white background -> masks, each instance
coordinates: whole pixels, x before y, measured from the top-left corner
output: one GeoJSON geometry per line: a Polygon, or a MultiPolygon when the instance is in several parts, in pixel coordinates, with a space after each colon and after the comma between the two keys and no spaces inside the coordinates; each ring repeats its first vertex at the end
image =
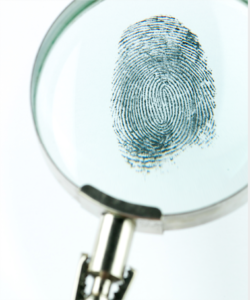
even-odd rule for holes
{"type": "MultiPolygon", "coordinates": [[[[18,0],[14,1],[0,0],[0,90],[1,118],[0,151],[1,155],[0,168],[1,175],[0,188],[1,193],[0,204],[0,300],[65,300],[70,298],[72,288],[80,252],[90,253],[99,223],[97,219],[80,208],[79,204],[66,193],[47,168],[33,127],[29,101],[29,88],[32,66],[40,43],[49,26],[60,12],[70,1],[35,0],[31,1],[18,0]]],[[[162,300],[247,300],[247,209],[246,205],[232,214],[221,219],[199,227],[178,231],[167,232],[162,236],[142,234],[136,233],[132,247],[128,263],[138,271],[136,278],[127,298],[129,300],[147,300],[151,299],[162,300]]]]}

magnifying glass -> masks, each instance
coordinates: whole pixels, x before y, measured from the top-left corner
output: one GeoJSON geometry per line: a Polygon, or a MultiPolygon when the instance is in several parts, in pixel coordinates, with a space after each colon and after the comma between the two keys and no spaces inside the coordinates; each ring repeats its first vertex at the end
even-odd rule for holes
{"type": "Polygon", "coordinates": [[[72,2],[56,20],[45,37],[37,55],[33,71],[31,87],[31,103],[36,130],[48,163],[56,177],[84,208],[103,218],[93,256],[82,255],[74,299],[109,299],[109,291],[113,282],[123,281],[115,299],[122,299],[135,271],[131,269],[124,273],[125,262],[134,231],[156,233],[199,225],[213,220],[234,210],[246,202],[247,197],[247,6],[241,1],[167,1],[86,1],[78,0],[72,2]],[[95,279],[90,295],[85,294],[85,279],[90,273],[95,279]]]}

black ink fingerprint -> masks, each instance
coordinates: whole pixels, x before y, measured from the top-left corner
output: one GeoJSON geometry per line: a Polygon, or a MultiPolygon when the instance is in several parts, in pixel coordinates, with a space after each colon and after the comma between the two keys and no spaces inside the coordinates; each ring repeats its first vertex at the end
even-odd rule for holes
{"type": "Polygon", "coordinates": [[[215,134],[215,123],[213,119],[215,88],[211,72],[208,68],[204,53],[198,40],[197,36],[173,17],[162,16],[147,19],[130,26],[122,35],[119,45],[119,57],[116,63],[113,80],[112,107],[113,126],[123,155],[131,165],[142,170],[161,165],[162,160],[168,157],[172,159],[174,155],[188,146],[209,143],[215,134]]]}

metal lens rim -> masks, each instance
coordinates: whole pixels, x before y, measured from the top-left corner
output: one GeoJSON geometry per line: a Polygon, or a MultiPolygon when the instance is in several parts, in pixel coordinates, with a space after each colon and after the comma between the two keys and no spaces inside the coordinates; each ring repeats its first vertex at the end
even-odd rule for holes
{"type": "Polygon", "coordinates": [[[104,202],[99,199],[95,199],[89,194],[85,192],[78,187],[64,175],[54,163],[47,150],[39,134],[39,129],[36,120],[36,95],[39,77],[47,56],[51,48],[56,40],[64,30],[78,15],[92,8],[104,0],[75,0],[64,10],[54,22],[46,34],[37,54],[33,68],[30,91],[31,103],[31,107],[34,124],[38,138],[44,151],[45,158],[52,172],[58,180],[71,195],[78,200],[81,205],[90,212],[98,216],[102,215],[105,212],[110,212],[119,215],[132,218],[136,220],[136,227],[137,231],[152,233],[161,233],[166,230],[179,229],[200,225],[209,222],[225,215],[233,211],[242,205],[247,201],[247,195],[248,185],[229,197],[220,201],[215,204],[197,210],[176,214],[169,214],[165,215],[158,209],[153,207],[149,207],[131,204],[127,202],[112,198],[112,201],[108,201],[104,202]]]}

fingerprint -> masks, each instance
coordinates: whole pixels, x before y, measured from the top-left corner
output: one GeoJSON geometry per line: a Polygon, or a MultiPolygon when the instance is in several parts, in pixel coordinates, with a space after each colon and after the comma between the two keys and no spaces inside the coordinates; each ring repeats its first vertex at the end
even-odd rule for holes
{"type": "Polygon", "coordinates": [[[139,170],[149,170],[157,166],[161,166],[163,160],[172,159],[188,146],[209,144],[215,135],[215,123],[213,119],[215,104],[214,100],[215,94],[214,81],[197,36],[175,18],[166,16],[158,16],[141,21],[130,26],[125,30],[119,43],[118,57],[114,71],[111,107],[114,128],[122,154],[129,164],[139,170]]]}

